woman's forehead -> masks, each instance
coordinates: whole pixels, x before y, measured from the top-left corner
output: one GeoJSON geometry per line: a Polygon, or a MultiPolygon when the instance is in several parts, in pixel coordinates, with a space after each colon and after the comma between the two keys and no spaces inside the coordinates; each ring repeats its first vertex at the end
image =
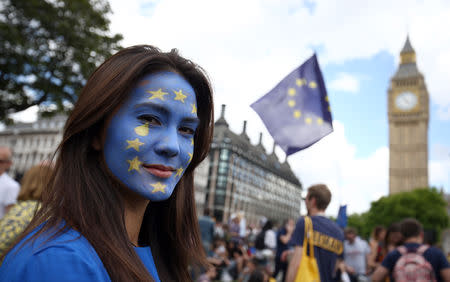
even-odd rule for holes
{"type": "Polygon", "coordinates": [[[186,111],[192,112],[196,116],[197,107],[195,92],[191,85],[179,74],[172,72],[165,71],[144,76],[137,84],[137,86],[131,91],[128,104],[139,104],[147,102],[154,104],[159,104],[182,109],[186,108],[186,111]]]}

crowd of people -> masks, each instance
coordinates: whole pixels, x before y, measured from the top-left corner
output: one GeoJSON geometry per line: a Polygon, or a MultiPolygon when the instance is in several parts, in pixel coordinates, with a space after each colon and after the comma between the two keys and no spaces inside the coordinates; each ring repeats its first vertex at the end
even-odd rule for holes
{"type": "MultiPolygon", "coordinates": [[[[305,203],[313,224],[313,243],[321,281],[361,282],[366,281],[450,281],[450,266],[442,251],[435,247],[432,236],[423,230],[422,226],[417,220],[409,218],[392,224],[386,228],[382,226],[375,226],[368,241],[358,235],[358,231],[352,227],[342,229],[323,215],[331,198],[331,194],[325,185],[316,185],[309,188],[305,203]],[[423,257],[430,280],[416,280],[410,277],[406,280],[401,280],[402,275],[410,275],[416,272],[425,273],[421,268],[406,274],[397,263],[402,255],[402,245],[405,249],[403,252],[423,257]]],[[[239,224],[243,219],[243,213],[234,214],[227,224],[217,223],[210,217],[207,209],[199,221],[203,243],[211,267],[193,275],[200,281],[301,281],[301,263],[303,254],[305,218],[298,219],[296,226],[293,219],[288,219],[277,227],[269,220],[263,219],[259,227],[243,226],[239,224]]]]}

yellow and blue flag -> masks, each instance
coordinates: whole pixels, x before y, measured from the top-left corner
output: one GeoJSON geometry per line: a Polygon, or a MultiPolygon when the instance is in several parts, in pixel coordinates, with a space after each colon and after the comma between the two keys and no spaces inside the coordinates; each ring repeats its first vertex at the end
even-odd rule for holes
{"type": "Polygon", "coordinates": [[[331,111],[325,86],[321,71],[315,54],[287,76],[272,90],[257,101],[250,105],[260,117],[277,144],[283,149],[287,156],[312,145],[333,131],[331,111]]]}

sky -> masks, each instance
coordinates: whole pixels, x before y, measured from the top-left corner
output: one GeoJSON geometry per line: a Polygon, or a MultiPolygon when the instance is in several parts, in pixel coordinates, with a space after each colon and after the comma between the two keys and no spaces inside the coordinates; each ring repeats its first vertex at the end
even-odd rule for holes
{"type": "MultiPolygon", "coordinates": [[[[111,31],[125,36],[121,45],[152,44],[166,51],[176,47],[181,54],[202,66],[209,74],[214,90],[216,119],[220,114],[221,104],[226,104],[225,118],[234,132],[241,133],[243,121],[247,119],[247,132],[254,144],[258,143],[259,133],[263,132],[263,143],[268,151],[272,150],[273,141],[258,115],[250,108],[251,104],[269,91],[285,76],[316,52],[324,77],[332,110],[334,132],[309,148],[288,157],[292,169],[305,187],[318,183],[326,183],[334,195],[326,214],[337,216],[339,204],[347,204],[348,213],[359,213],[369,210],[371,202],[388,194],[389,151],[388,146],[387,96],[390,79],[398,67],[399,55],[408,34],[416,52],[418,69],[424,74],[430,98],[429,148],[429,184],[450,193],[450,85],[447,80],[450,66],[450,38],[448,28],[450,21],[450,1],[416,1],[300,0],[230,0],[226,1],[204,0],[167,0],[155,1],[133,0],[111,0],[111,31]]],[[[282,161],[286,155],[277,147],[276,152],[282,161]]],[[[18,118],[28,115],[18,114],[18,118]]]]}

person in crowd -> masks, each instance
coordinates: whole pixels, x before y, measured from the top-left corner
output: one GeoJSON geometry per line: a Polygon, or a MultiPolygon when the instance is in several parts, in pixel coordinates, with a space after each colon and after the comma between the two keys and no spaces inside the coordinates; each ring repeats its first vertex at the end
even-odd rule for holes
{"type": "Polygon", "coordinates": [[[344,260],[346,267],[346,271],[350,277],[351,282],[356,282],[361,280],[365,278],[367,273],[367,264],[368,258],[370,254],[370,248],[367,242],[359,237],[355,228],[351,227],[347,227],[344,231],[345,240],[344,243],[344,260]]]}
{"type": "MultiPolygon", "coordinates": [[[[308,214],[311,218],[313,226],[313,233],[314,253],[318,265],[321,281],[332,281],[335,272],[338,255],[342,260],[344,235],[340,227],[333,221],[325,217],[325,211],[331,200],[331,193],[327,186],[323,184],[317,184],[308,188],[308,193],[305,202],[308,214]]],[[[291,282],[295,279],[302,257],[304,234],[304,218],[300,218],[297,223],[289,245],[295,245],[292,257],[289,263],[286,281],[291,282]]]]}
{"type": "Polygon", "coordinates": [[[392,223],[387,229],[384,241],[384,248],[382,256],[383,256],[383,260],[387,254],[395,249],[403,243],[403,238],[402,234],[400,230],[400,224],[398,223],[392,223]]]}
{"type": "Polygon", "coordinates": [[[206,254],[208,255],[210,253],[211,249],[211,245],[213,241],[215,224],[213,220],[210,216],[210,212],[209,208],[205,208],[204,213],[204,215],[199,218],[199,225],[202,243],[204,249],[206,254]]]}
{"type": "Polygon", "coordinates": [[[141,45],[122,49],[98,67],[87,81],[66,123],[61,143],[58,148],[54,174],[51,178],[47,189],[43,190],[42,205],[22,236],[4,258],[0,271],[0,281],[34,281],[37,277],[42,281],[191,281],[188,265],[208,265],[204,253],[197,250],[202,249],[195,206],[193,179],[194,169],[208,154],[213,131],[213,112],[212,89],[204,71],[193,62],[180,56],[177,51],[163,52],[153,46],[141,45]]]}
{"type": "Polygon", "coordinates": [[[423,244],[424,233],[422,225],[415,219],[408,218],[401,221],[400,226],[400,230],[404,239],[403,245],[388,253],[381,264],[375,271],[372,276],[372,281],[383,281],[389,275],[391,281],[450,281],[450,265],[444,255],[439,249],[423,244]],[[415,264],[407,264],[413,260],[415,264]],[[405,257],[408,256],[409,260],[405,257]]]}
{"type": "Polygon", "coordinates": [[[229,234],[231,238],[231,241],[237,243],[241,242],[240,229],[241,229],[240,224],[240,217],[236,214],[232,214],[232,215],[230,218],[229,230],[229,234]]]}
{"type": "Polygon", "coordinates": [[[224,229],[222,223],[223,222],[217,222],[215,223],[214,232],[214,238],[224,239],[225,235],[224,229]]]}
{"type": "Polygon", "coordinates": [[[21,180],[21,188],[18,197],[18,203],[13,206],[0,222],[0,254],[4,253],[10,246],[13,241],[21,234],[31,221],[39,204],[42,192],[47,185],[49,177],[50,177],[52,170],[51,166],[46,164],[40,164],[35,166],[34,166],[27,171],[21,180]]]}
{"type": "Polygon", "coordinates": [[[386,230],[384,226],[378,225],[373,229],[369,242],[370,249],[369,262],[368,260],[369,268],[369,272],[372,272],[381,262],[383,258],[384,239],[386,235],[386,230]]]}
{"type": "Polygon", "coordinates": [[[10,148],[6,146],[1,145],[0,148],[0,219],[13,207],[16,202],[18,194],[20,189],[20,185],[12,178],[6,173],[10,168],[12,164],[12,153],[10,148]]]}
{"type": "Polygon", "coordinates": [[[288,250],[288,244],[291,238],[292,234],[294,230],[295,224],[294,220],[290,218],[285,221],[283,225],[278,231],[276,236],[277,240],[276,248],[275,261],[275,269],[273,275],[276,278],[281,271],[282,277],[281,281],[285,281],[286,274],[287,270],[287,260],[281,260],[281,256],[284,251],[288,250]]]}
{"type": "Polygon", "coordinates": [[[201,275],[199,277],[196,281],[199,282],[209,282],[214,281],[214,279],[217,275],[216,268],[212,265],[210,265],[207,271],[201,275]]]}

